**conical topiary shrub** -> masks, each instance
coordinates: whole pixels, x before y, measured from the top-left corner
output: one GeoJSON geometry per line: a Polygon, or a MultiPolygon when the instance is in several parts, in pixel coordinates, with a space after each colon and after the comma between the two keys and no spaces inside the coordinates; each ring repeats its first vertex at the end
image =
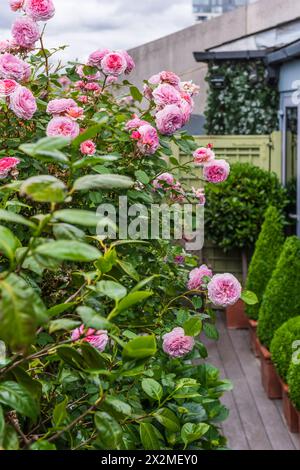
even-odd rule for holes
{"type": "Polygon", "coordinates": [[[259,313],[258,336],[262,344],[269,348],[276,330],[284,323],[291,318],[299,315],[300,309],[300,240],[296,237],[289,237],[286,241],[275,269],[266,289],[259,313]]]}
{"type": "Polygon", "coordinates": [[[258,298],[258,303],[254,305],[247,305],[246,310],[248,317],[254,320],[257,320],[264,292],[275,268],[283,246],[284,240],[283,227],[284,229],[284,220],[282,214],[274,207],[270,205],[265,214],[265,218],[261,232],[255,246],[255,250],[249,269],[247,280],[246,288],[256,294],[258,298]]]}
{"type": "Polygon", "coordinates": [[[300,316],[296,317],[291,319],[285,323],[276,331],[270,346],[270,350],[272,357],[273,364],[274,364],[280,377],[287,383],[287,376],[291,360],[294,353],[293,346],[294,342],[300,339],[300,316]]]}

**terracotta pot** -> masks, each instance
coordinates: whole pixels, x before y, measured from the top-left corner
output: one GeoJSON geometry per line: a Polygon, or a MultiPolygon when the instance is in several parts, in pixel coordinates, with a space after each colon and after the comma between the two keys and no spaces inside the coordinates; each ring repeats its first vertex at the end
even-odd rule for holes
{"type": "Polygon", "coordinates": [[[282,388],[283,408],[283,410],[286,422],[290,432],[293,433],[298,433],[300,428],[299,427],[299,417],[297,411],[293,405],[289,397],[289,388],[287,384],[285,383],[280,379],[281,384],[282,388]]]}
{"type": "Polygon", "coordinates": [[[249,325],[248,320],[248,318],[245,313],[245,306],[244,301],[240,300],[234,305],[226,308],[226,315],[227,327],[230,329],[248,329],[249,325]]]}
{"type": "Polygon", "coordinates": [[[250,337],[250,345],[251,349],[257,358],[258,357],[260,356],[260,352],[259,341],[257,337],[257,330],[258,322],[254,320],[249,319],[248,321],[250,337]]]}
{"type": "Polygon", "coordinates": [[[270,352],[263,346],[258,341],[260,353],[261,368],[261,372],[262,384],[267,395],[271,399],[277,399],[282,398],[282,389],[280,381],[274,365],[273,365],[270,352]]]}

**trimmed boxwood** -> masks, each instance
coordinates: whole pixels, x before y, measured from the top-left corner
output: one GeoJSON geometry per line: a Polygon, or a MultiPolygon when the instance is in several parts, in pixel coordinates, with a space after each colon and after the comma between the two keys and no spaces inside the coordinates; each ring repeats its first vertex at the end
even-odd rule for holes
{"type": "Polygon", "coordinates": [[[276,368],[278,373],[283,380],[287,383],[287,377],[290,364],[294,351],[292,347],[294,342],[300,339],[300,316],[298,316],[289,320],[285,323],[276,331],[270,347],[270,351],[272,355],[272,360],[276,368]]]}
{"type": "Polygon", "coordinates": [[[257,240],[260,233],[266,211],[270,205],[275,206],[282,213],[288,201],[286,191],[281,184],[276,174],[267,171],[247,163],[235,163],[231,165],[231,171],[230,176],[227,181],[218,185],[213,185],[207,186],[206,190],[207,202],[205,212],[206,235],[209,240],[225,251],[238,248],[243,250],[248,249],[253,249],[254,245],[257,240]]]}
{"type": "Polygon", "coordinates": [[[291,363],[290,366],[288,374],[288,379],[289,393],[291,400],[298,411],[300,412],[300,364],[291,363]]]}
{"type": "Polygon", "coordinates": [[[300,239],[295,236],[287,239],[285,243],[276,267],[266,289],[263,299],[259,314],[259,320],[257,333],[262,344],[269,348],[274,335],[278,328],[289,319],[299,315],[300,309],[300,239]]]}
{"type": "Polygon", "coordinates": [[[252,319],[257,320],[264,292],[275,268],[283,246],[284,240],[284,220],[282,215],[277,208],[271,206],[267,209],[261,232],[255,246],[255,251],[250,264],[247,280],[246,289],[256,293],[259,302],[255,305],[246,305],[246,314],[252,319]]]}

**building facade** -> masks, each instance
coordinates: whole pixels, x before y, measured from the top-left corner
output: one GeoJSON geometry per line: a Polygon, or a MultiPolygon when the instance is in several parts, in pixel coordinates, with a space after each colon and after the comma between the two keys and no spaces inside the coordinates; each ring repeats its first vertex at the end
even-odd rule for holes
{"type": "Polygon", "coordinates": [[[209,20],[224,13],[231,11],[240,6],[243,6],[249,3],[252,3],[257,0],[193,0],[193,11],[195,18],[197,22],[201,22],[209,20]]]}

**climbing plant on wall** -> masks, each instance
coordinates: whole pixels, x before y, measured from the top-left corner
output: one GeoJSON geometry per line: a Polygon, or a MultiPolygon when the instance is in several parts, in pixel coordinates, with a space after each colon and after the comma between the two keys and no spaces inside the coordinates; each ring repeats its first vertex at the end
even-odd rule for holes
{"type": "Polygon", "coordinates": [[[261,61],[248,61],[234,62],[228,61],[218,65],[214,64],[209,65],[208,72],[206,79],[210,85],[209,89],[206,112],[206,130],[208,134],[217,135],[235,134],[242,135],[259,135],[268,134],[278,129],[279,93],[276,86],[268,84],[266,78],[266,69],[264,65],[261,61]],[[212,84],[212,80],[215,76],[224,77],[225,81],[224,88],[220,89],[215,88],[212,84]]]}

